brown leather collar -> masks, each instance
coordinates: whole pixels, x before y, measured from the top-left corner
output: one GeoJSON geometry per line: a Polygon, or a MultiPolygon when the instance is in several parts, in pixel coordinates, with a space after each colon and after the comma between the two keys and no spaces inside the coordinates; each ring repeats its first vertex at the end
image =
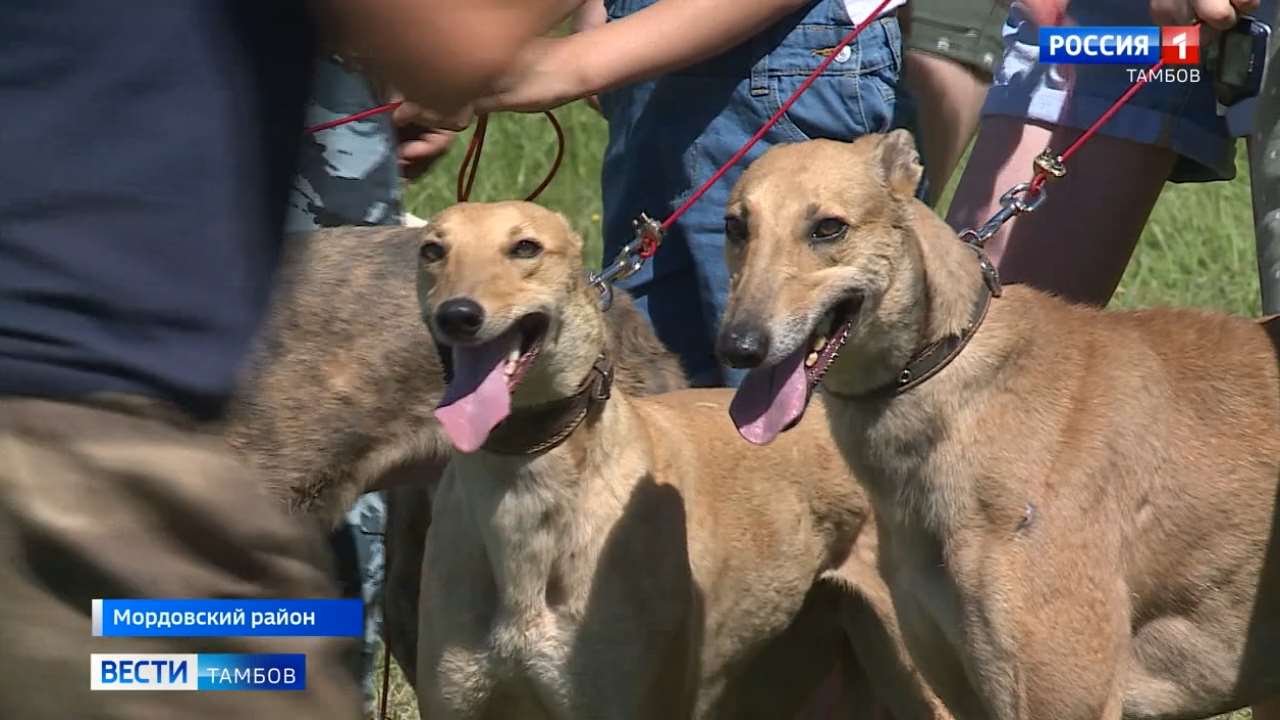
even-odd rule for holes
{"type": "Polygon", "coordinates": [[[930,343],[915,353],[895,379],[863,393],[848,395],[826,391],[838,398],[863,401],[870,400],[884,400],[906,392],[921,384],[939,372],[957,357],[977,331],[985,318],[993,296],[990,286],[984,283],[973,305],[969,321],[960,332],[930,343]]]}
{"type": "Polygon", "coordinates": [[[531,407],[516,410],[493,429],[483,447],[486,452],[509,456],[536,455],[558,447],[595,411],[610,397],[613,378],[613,368],[606,355],[600,353],[583,383],[573,395],[531,407]]]}

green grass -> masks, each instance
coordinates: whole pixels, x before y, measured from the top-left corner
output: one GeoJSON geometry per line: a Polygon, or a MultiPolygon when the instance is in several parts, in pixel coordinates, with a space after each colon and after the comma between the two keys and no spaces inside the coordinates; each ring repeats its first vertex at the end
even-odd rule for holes
{"type": "MultiPolygon", "coordinates": [[[[565,214],[583,236],[588,248],[588,262],[598,265],[601,234],[600,212],[601,208],[600,171],[607,130],[603,118],[581,101],[556,111],[568,139],[563,162],[553,182],[537,201],[565,214]]],[[[475,201],[522,200],[542,181],[553,161],[556,149],[555,134],[549,122],[540,114],[529,115],[505,113],[491,116],[481,161],[471,199],[475,201]]],[[[425,218],[455,202],[458,170],[470,135],[469,131],[455,140],[449,151],[428,174],[406,191],[406,208],[425,218]]]]}
{"type": "MultiPolygon", "coordinates": [[[[1246,162],[1242,148],[1239,160],[1240,175],[1233,182],[1166,186],[1113,303],[1114,307],[1193,306],[1254,315],[1260,308],[1246,162]]],[[[557,111],[568,135],[568,145],[562,169],[540,202],[565,214],[587,241],[589,262],[599,263],[600,223],[600,164],[606,133],[605,124],[595,112],[580,102],[557,111]]],[[[542,180],[555,152],[553,132],[541,115],[502,115],[492,117],[473,200],[521,199],[542,180]]],[[[455,201],[456,172],[467,141],[462,136],[433,172],[408,189],[407,208],[425,218],[455,201]]],[[[398,679],[393,686],[391,705],[398,720],[417,718],[412,693],[398,679]]],[[[1101,179],[1101,191],[1123,193],[1123,178],[1101,179]]],[[[1249,720],[1249,712],[1235,714],[1232,720],[1249,720]]],[[[950,191],[942,200],[949,203],[950,191]]]]}

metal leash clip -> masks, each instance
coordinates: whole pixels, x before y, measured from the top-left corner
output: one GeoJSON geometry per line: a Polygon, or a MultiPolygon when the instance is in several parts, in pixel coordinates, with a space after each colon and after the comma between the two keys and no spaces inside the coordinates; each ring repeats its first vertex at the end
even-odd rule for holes
{"type": "Polygon", "coordinates": [[[1046,147],[1033,161],[1033,175],[1044,175],[1048,179],[1058,179],[1063,177],[1068,173],[1062,158],[1053,152],[1052,148],[1046,147]]]}
{"type": "Polygon", "coordinates": [[[985,243],[1007,222],[1018,215],[1035,211],[1046,200],[1047,192],[1043,186],[1033,190],[1031,183],[1020,183],[1005,193],[1000,199],[1001,208],[986,222],[977,229],[966,229],[959,234],[960,239],[977,254],[984,280],[994,297],[1000,297],[1002,292],[998,271],[985,252],[985,243]]]}
{"type": "Polygon", "coordinates": [[[613,300],[612,284],[629,277],[639,270],[662,242],[663,230],[659,223],[643,213],[639,218],[633,221],[634,237],[618,254],[612,263],[597,274],[592,274],[589,278],[590,284],[596,287],[601,295],[600,306],[602,310],[607,310],[611,307],[613,300]]]}

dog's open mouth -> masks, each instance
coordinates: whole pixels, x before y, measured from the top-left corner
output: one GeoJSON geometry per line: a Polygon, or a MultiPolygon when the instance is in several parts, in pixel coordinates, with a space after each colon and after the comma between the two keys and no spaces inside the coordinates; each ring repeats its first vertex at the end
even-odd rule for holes
{"type": "Polygon", "coordinates": [[[508,333],[517,332],[520,340],[509,350],[504,368],[508,391],[513,392],[522,380],[542,349],[542,341],[548,326],[547,317],[541,313],[532,313],[522,317],[508,333]]]}
{"type": "Polygon", "coordinates": [[[769,443],[800,420],[814,391],[838,356],[853,331],[861,305],[861,296],[851,296],[836,303],[821,317],[806,342],[775,365],[756,368],[749,373],[735,394],[730,407],[730,415],[741,436],[753,444],[762,445],[769,443]]]}
{"type": "Polygon", "coordinates": [[[494,427],[509,415],[511,410],[511,396],[539,355],[549,323],[548,317],[542,313],[530,313],[520,318],[504,333],[488,341],[474,345],[456,345],[452,347],[453,377],[446,388],[435,415],[457,449],[463,452],[473,452],[481,447],[494,427]]]}
{"type": "Polygon", "coordinates": [[[806,356],[804,365],[808,383],[807,394],[811,395],[827,372],[851,334],[855,323],[860,305],[859,298],[851,298],[839,302],[821,318],[809,340],[810,351],[806,356]]]}

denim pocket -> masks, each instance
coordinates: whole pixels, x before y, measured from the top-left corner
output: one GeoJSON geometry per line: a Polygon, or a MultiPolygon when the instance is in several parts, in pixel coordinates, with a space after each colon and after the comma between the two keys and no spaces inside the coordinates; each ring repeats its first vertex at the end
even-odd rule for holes
{"type": "MultiPolygon", "coordinates": [[[[603,0],[605,7],[608,20],[613,21],[632,14],[652,4],[656,0],[603,0]]],[[[587,0],[598,2],[602,0],[587,0]]]]}
{"type": "MultiPolygon", "coordinates": [[[[888,131],[892,126],[897,90],[901,69],[901,38],[895,18],[883,18],[868,26],[860,37],[836,58],[780,119],[779,128],[797,141],[819,138],[850,140],[863,134],[888,131]]],[[[786,64],[781,67],[772,54],[769,59],[771,109],[776,112],[787,99],[795,93],[848,29],[839,27],[838,32],[813,33],[814,28],[797,28],[811,32],[798,34],[786,44],[786,64]],[[807,54],[810,59],[805,65],[797,63],[798,51],[807,54]]]]}

